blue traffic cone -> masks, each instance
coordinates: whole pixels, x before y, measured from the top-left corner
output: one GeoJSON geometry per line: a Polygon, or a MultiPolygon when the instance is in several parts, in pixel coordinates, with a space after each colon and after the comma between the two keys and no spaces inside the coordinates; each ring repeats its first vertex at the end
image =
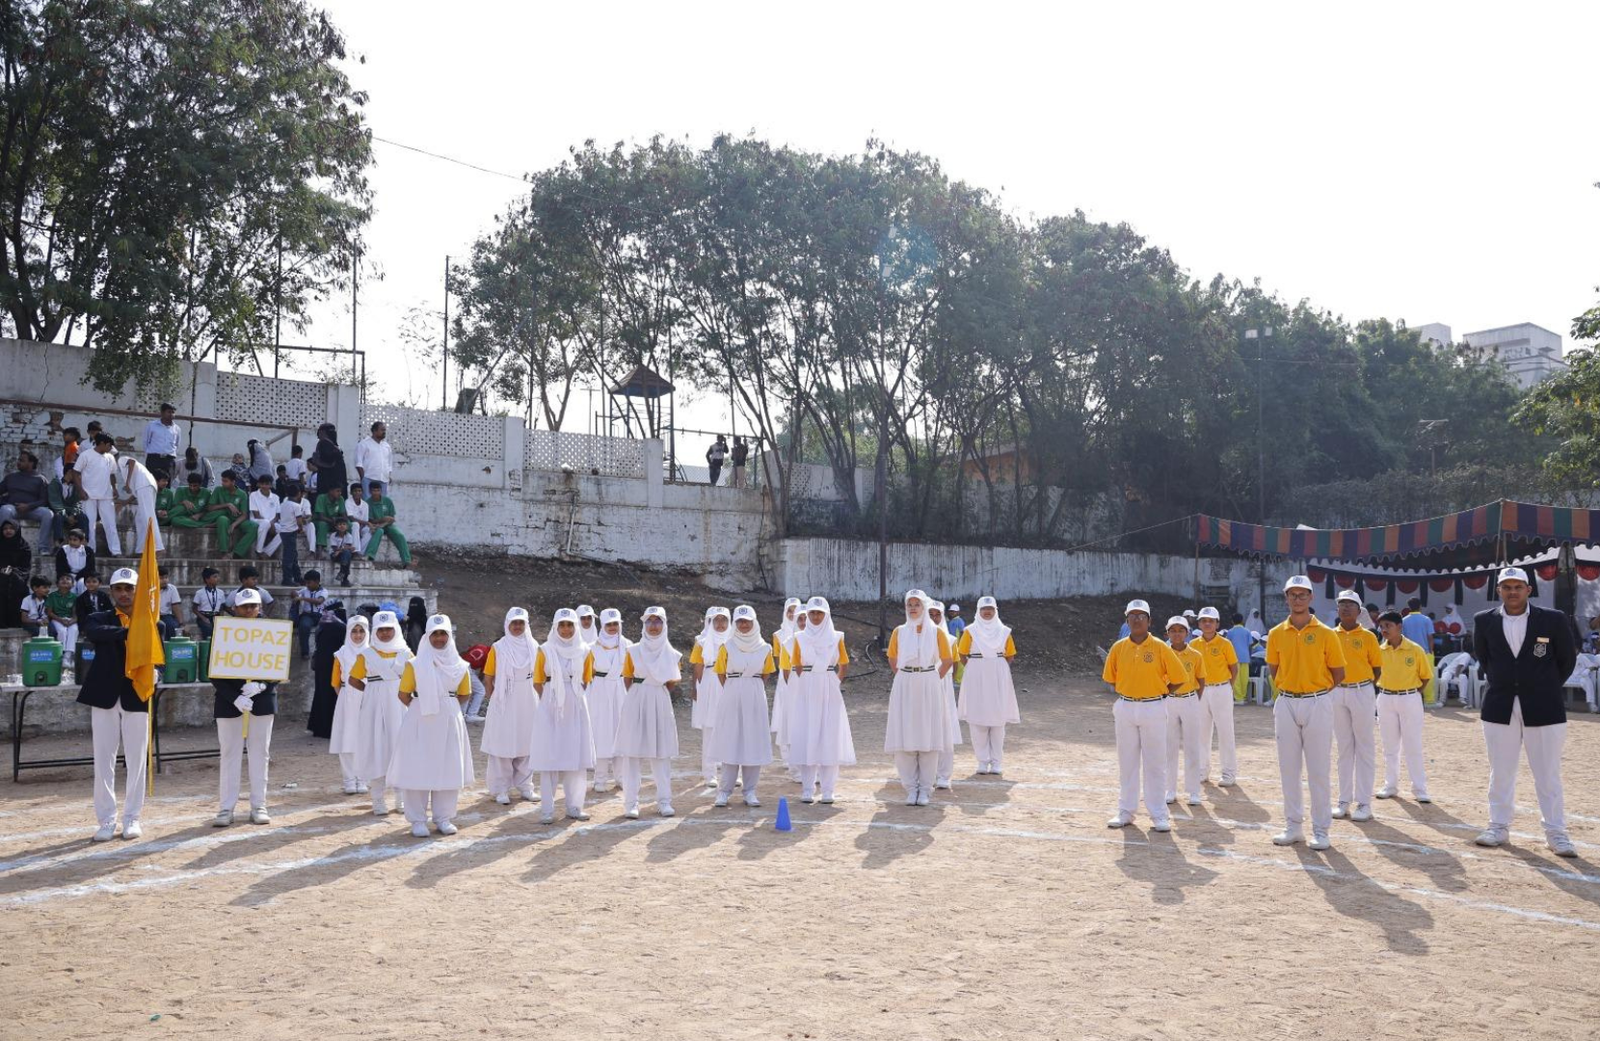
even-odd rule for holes
{"type": "Polygon", "coordinates": [[[782,832],[792,831],[792,826],[787,798],[781,797],[778,805],[775,823],[775,830],[782,832]]]}

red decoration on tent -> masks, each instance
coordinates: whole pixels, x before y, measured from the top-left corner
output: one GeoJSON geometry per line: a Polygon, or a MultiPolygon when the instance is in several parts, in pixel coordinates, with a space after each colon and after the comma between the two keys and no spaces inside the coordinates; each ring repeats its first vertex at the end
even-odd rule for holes
{"type": "Polygon", "coordinates": [[[1420,581],[1416,579],[1406,578],[1396,579],[1396,587],[1400,592],[1408,595],[1417,591],[1420,586],[1420,581]]]}
{"type": "Polygon", "coordinates": [[[1454,622],[1448,623],[1447,628],[1450,633],[1458,635],[1462,632],[1462,627],[1460,623],[1454,622]]]}
{"type": "Polygon", "coordinates": [[[1353,587],[1355,583],[1355,576],[1350,574],[1335,573],[1334,578],[1336,585],[1342,589],[1348,589],[1353,587]]]}
{"type": "Polygon", "coordinates": [[[1366,588],[1375,592],[1381,592],[1387,588],[1388,580],[1384,578],[1372,577],[1368,576],[1364,580],[1366,588]]]}
{"type": "Polygon", "coordinates": [[[1436,577],[1428,580],[1429,588],[1435,592],[1442,593],[1447,592],[1453,588],[1455,579],[1450,577],[1436,577]]]}
{"type": "Polygon", "coordinates": [[[1554,581],[1557,577],[1559,573],[1559,567],[1557,563],[1552,562],[1539,565],[1535,568],[1538,577],[1546,581],[1554,581]]]}
{"type": "Polygon", "coordinates": [[[1434,623],[1434,631],[1437,633],[1444,633],[1448,630],[1445,622],[1436,620],[1434,623]]]}
{"type": "Polygon", "coordinates": [[[1590,581],[1600,580],[1600,564],[1583,563],[1579,563],[1576,568],[1577,573],[1579,577],[1585,580],[1590,581]]]}
{"type": "Polygon", "coordinates": [[[1327,577],[1327,572],[1316,568],[1308,568],[1307,575],[1314,584],[1319,584],[1324,582],[1327,577]]]}
{"type": "Polygon", "coordinates": [[[1478,590],[1483,589],[1488,583],[1489,579],[1489,575],[1486,573],[1463,577],[1463,582],[1467,589],[1478,590]]]}

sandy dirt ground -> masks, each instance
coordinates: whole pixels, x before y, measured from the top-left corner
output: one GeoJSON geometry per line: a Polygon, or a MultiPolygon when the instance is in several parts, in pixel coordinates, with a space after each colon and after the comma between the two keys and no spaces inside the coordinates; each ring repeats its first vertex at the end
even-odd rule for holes
{"type": "MultiPolygon", "coordinates": [[[[274,742],[270,825],[214,830],[216,763],[177,764],[161,777],[142,841],[91,845],[88,770],[44,771],[0,788],[0,1037],[68,1039],[147,1037],[371,1039],[484,1037],[841,1039],[878,1038],[1592,1038],[1600,996],[1600,719],[1574,714],[1566,755],[1567,804],[1582,857],[1563,862],[1544,848],[1525,770],[1511,847],[1480,851],[1469,842],[1484,819],[1485,763],[1476,719],[1452,708],[1428,716],[1426,745],[1435,805],[1382,801],[1372,823],[1334,822],[1334,849],[1322,854],[1270,845],[1282,816],[1269,709],[1240,708],[1241,784],[1230,791],[1207,785],[1203,807],[1177,807],[1172,834],[1103,826],[1116,801],[1110,698],[1087,676],[1031,667],[1021,676],[1023,725],[1012,728],[1004,777],[977,777],[965,747],[959,753],[956,789],[926,808],[907,808],[881,747],[888,680],[882,672],[846,685],[860,764],[846,771],[834,807],[793,805],[794,831],[772,829],[778,798],[799,791],[774,771],[761,783],[762,808],[715,809],[697,780],[698,738],[681,709],[675,819],[625,820],[617,794],[594,797],[592,821],[541,826],[533,806],[498,807],[476,786],[464,799],[458,836],[412,839],[398,816],[373,818],[363,798],[340,795],[335,761],[295,723],[274,742]]],[[[35,739],[28,754],[87,747],[86,737],[35,739]]]]}

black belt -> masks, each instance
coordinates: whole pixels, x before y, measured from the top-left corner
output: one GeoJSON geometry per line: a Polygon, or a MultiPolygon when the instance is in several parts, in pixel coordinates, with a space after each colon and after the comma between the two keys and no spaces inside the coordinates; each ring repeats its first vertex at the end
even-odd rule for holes
{"type": "Polygon", "coordinates": [[[591,674],[595,678],[606,678],[609,676],[609,672],[595,671],[591,674]]]}
{"type": "Polygon", "coordinates": [[[1373,681],[1362,681],[1354,683],[1341,683],[1337,685],[1342,689],[1349,689],[1372,685],[1373,681]]]}
{"type": "Polygon", "coordinates": [[[1423,688],[1415,688],[1407,690],[1392,690],[1380,688],[1380,693],[1384,695],[1395,696],[1401,696],[1413,694],[1420,694],[1423,688]]]}
{"type": "MultiPolygon", "coordinates": [[[[813,670],[813,666],[809,665],[801,665],[799,671],[807,673],[811,672],[813,670]]],[[[837,666],[829,665],[825,671],[832,672],[837,672],[837,666]]]]}
{"type": "Polygon", "coordinates": [[[1139,703],[1158,702],[1165,699],[1168,695],[1160,695],[1148,698],[1132,698],[1118,694],[1117,696],[1120,701],[1135,703],[1139,703]]]}
{"type": "Polygon", "coordinates": [[[1329,690],[1303,693],[1291,692],[1283,690],[1279,690],[1277,695],[1294,699],[1308,699],[1320,697],[1329,693],[1329,690]]]}
{"type": "Polygon", "coordinates": [[[926,673],[935,671],[938,666],[929,666],[921,667],[913,666],[911,667],[901,667],[898,671],[908,673],[926,673]]]}
{"type": "Polygon", "coordinates": [[[1182,699],[1194,697],[1198,695],[1198,691],[1192,691],[1187,693],[1177,693],[1169,694],[1168,697],[1178,699],[1182,699]]]}
{"type": "Polygon", "coordinates": [[[983,657],[982,653],[974,652],[969,652],[966,656],[970,659],[978,659],[983,657]]]}

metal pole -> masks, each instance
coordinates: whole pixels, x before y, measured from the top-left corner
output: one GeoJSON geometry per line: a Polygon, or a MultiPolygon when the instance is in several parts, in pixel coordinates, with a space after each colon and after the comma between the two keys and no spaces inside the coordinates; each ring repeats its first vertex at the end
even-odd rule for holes
{"type": "Polygon", "coordinates": [[[352,366],[352,380],[357,378],[356,356],[357,346],[358,285],[359,271],[359,248],[353,252],[352,263],[352,340],[351,344],[352,366]]]}
{"type": "Polygon", "coordinates": [[[281,237],[277,241],[277,252],[275,298],[274,347],[274,379],[278,378],[279,374],[281,339],[281,300],[282,278],[282,261],[283,255],[281,237]]]}
{"type": "MultiPolygon", "coordinates": [[[[1257,386],[1258,422],[1257,438],[1258,442],[1258,523],[1264,526],[1266,521],[1265,503],[1264,433],[1264,336],[1257,334],[1258,349],[1257,386]]],[[[1266,596],[1265,558],[1261,559],[1258,572],[1258,607],[1265,625],[1266,596]]],[[[1247,336],[1257,331],[1248,330],[1247,336]]]]}
{"type": "Polygon", "coordinates": [[[449,289],[448,282],[450,271],[450,258],[447,254],[445,260],[443,341],[442,368],[441,409],[448,409],[448,347],[449,325],[449,289]]]}

